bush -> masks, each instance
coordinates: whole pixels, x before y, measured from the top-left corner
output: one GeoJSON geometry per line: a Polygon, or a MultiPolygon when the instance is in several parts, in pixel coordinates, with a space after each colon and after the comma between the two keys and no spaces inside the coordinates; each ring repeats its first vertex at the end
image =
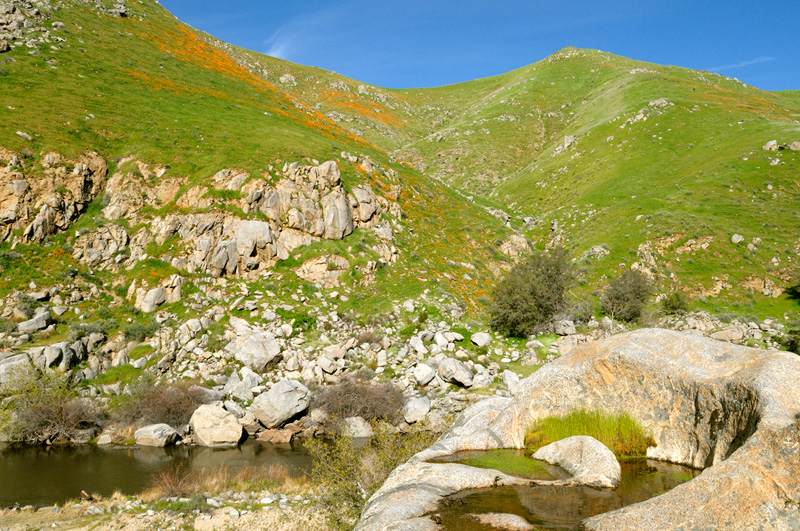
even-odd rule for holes
{"type": "Polygon", "coordinates": [[[336,434],[329,443],[316,439],[307,440],[305,446],[312,457],[311,479],[323,490],[317,499],[328,521],[329,529],[340,530],[351,530],[356,522],[366,501],[383,483],[391,471],[418,452],[430,446],[436,440],[436,434],[421,430],[406,434],[397,433],[391,426],[382,423],[375,426],[374,434],[367,445],[356,445],[352,438],[336,434]]]}
{"type": "Polygon", "coordinates": [[[793,329],[788,331],[784,338],[782,342],[783,346],[789,351],[800,355],[800,329],[793,329]]]}
{"type": "Polygon", "coordinates": [[[99,333],[106,337],[109,331],[116,328],[117,324],[114,320],[108,319],[103,319],[103,320],[87,323],[70,323],[69,328],[70,332],[69,336],[69,340],[73,342],[94,333],[99,333]]]}
{"type": "Polygon", "coordinates": [[[490,309],[490,325],[508,336],[525,337],[533,333],[566,307],[566,292],[574,281],[574,268],[566,251],[559,247],[550,254],[542,252],[531,255],[526,261],[516,265],[496,286],[491,296],[490,309]]]}
{"type": "Polygon", "coordinates": [[[356,339],[358,346],[365,343],[372,344],[380,344],[384,337],[384,336],[378,334],[371,330],[365,331],[359,334],[356,339]]]}
{"type": "Polygon", "coordinates": [[[401,409],[405,401],[402,391],[391,383],[386,383],[374,385],[362,382],[348,375],[338,383],[325,388],[314,396],[313,405],[325,411],[333,418],[338,419],[359,416],[368,421],[372,420],[381,419],[393,422],[399,419],[401,409]]]}
{"type": "Polygon", "coordinates": [[[689,311],[689,302],[685,295],[682,291],[673,291],[663,299],[661,304],[664,311],[669,314],[675,314],[689,311]]]}
{"type": "Polygon", "coordinates": [[[647,448],[656,445],[651,434],[640,425],[636,420],[626,413],[609,413],[599,410],[577,409],[564,416],[552,416],[538,420],[528,431],[525,438],[526,453],[533,453],[538,449],[559,440],[576,435],[585,435],[593,437],[608,447],[618,457],[640,457],[646,455],[647,448]]]}
{"type": "Polygon", "coordinates": [[[16,308],[20,311],[29,319],[33,317],[35,313],[36,309],[39,305],[39,302],[29,295],[21,293],[17,295],[17,299],[16,308]]]}
{"type": "Polygon", "coordinates": [[[9,399],[4,403],[0,428],[9,435],[10,440],[34,444],[65,442],[72,442],[81,430],[94,427],[101,421],[103,415],[92,400],[77,397],[68,384],[69,375],[54,371],[39,372],[30,367],[15,370],[0,391],[0,397],[9,399]]]}
{"type": "Polygon", "coordinates": [[[133,323],[124,330],[124,335],[126,340],[140,342],[147,338],[152,336],[160,327],[159,323],[153,322],[148,323],[133,323]]]}
{"type": "Polygon", "coordinates": [[[623,274],[613,280],[601,297],[600,306],[602,311],[613,319],[619,319],[625,321],[632,321],[639,318],[652,292],[652,284],[647,275],[638,270],[626,270],[623,274]]]}
{"type": "Polygon", "coordinates": [[[204,396],[201,390],[192,390],[187,383],[154,385],[150,378],[142,378],[134,387],[129,395],[124,395],[121,401],[114,410],[112,417],[115,422],[124,425],[146,425],[158,423],[164,423],[178,429],[188,423],[194,411],[204,403],[204,396]]]}

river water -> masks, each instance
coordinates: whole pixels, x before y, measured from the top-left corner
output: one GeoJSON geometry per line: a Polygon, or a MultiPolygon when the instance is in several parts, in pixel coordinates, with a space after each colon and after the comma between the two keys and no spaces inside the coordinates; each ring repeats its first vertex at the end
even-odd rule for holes
{"type": "Polygon", "coordinates": [[[0,508],[18,504],[22,505],[47,506],[78,498],[82,490],[92,494],[110,495],[116,490],[128,495],[135,495],[147,488],[153,474],[159,470],[179,465],[196,469],[227,467],[234,473],[247,466],[269,466],[273,464],[287,465],[290,474],[301,475],[310,471],[311,457],[301,445],[275,445],[249,440],[237,448],[215,449],[193,446],[174,446],[165,448],[96,446],[88,445],[60,447],[8,447],[0,449],[0,508]]]}

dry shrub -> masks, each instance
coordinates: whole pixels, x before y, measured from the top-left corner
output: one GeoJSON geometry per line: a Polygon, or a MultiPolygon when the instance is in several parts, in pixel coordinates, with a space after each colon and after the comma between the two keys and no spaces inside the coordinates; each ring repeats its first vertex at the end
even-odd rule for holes
{"type": "Polygon", "coordinates": [[[0,392],[0,397],[9,397],[3,406],[0,426],[12,440],[35,444],[59,442],[73,442],[81,430],[96,427],[103,417],[103,412],[97,408],[92,400],[77,397],[69,384],[69,378],[67,374],[56,371],[46,371],[40,372],[30,367],[14,370],[0,392]]]}
{"type": "Polygon", "coordinates": [[[278,487],[283,491],[298,492],[304,490],[307,480],[305,476],[293,476],[286,464],[272,464],[268,466],[246,466],[235,472],[225,467],[217,467],[202,469],[192,469],[182,464],[159,470],[152,475],[148,487],[143,496],[151,500],[167,497],[188,497],[201,493],[216,493],[232,488],[239,490],[274,489],[278,487]]]}
{"type": "Polygon", "coordinates": [[[165,423],[177,429],[187,424],[195,410],[204,403],[204,397],[202,391],[191,389],[189,383],[161,384],[154,385],[150,379],[141,379],[129,395],[124,396],[116,408],[113,415],[115,422],[122,425],[145,425],[159,423],[165,423]]]}
{"type": "Polygon", "coordinates": [[[356,338],[357,344],[361,345],[365,343],[370,344],[380,344],[384,337],[377,333],[372,330],[368,330],[360,333],[356,338]]]}
{"type": "Polygon", "coordinates": [[[360,381],[349,375],[344,377],[336,384],[326,387],[314,396],[314,406],[326,411],[332,419],[342,419],[359,416],[369,421],[380,419],[392,422],[398,421],[405,399],[401,390],[391,383],[384,383],[375,385],[360,381]]]}

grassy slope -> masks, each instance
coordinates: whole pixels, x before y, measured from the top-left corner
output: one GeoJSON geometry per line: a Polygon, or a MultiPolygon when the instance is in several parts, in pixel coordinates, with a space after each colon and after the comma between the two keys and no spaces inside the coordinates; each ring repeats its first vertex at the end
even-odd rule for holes
{"type": "MultiPolygon", "coordinates": [[[[381,112],[402,112],[402,124],[384,136],[382,145],[397,146],[396,153],[441,180],[480,196],[480,201],[538,221],[537,227],[526,226],[526,236],[542,245],[549,239],[550,221],[557,220],[565,235],[565,244],[579,256],[593,245],[607,244],[612,255],[596,263],[584,262],[583,273],[591,289],[604,285],[620,266],[638,260],[638,246],[651,241],[664,290],[681,286],[695,295],[712,294],[705,307],[717,309],[736,307],[765,317],[797,309],[796,301],[760,297],[750,281],[767,279],[781,286],[797,265],[800,186],[796,178],[800,152],[765,152],[760,147],[773,138],[784,144],[800,139],[800,99],[797,91],[768,93],[715,74],[640,62],[601,52],[568,48],[538,63],[502,75],[439,88],[382,92],[389,96],[381,112]],[[676,250],[689,240],[712,239],[708,250],[679,254],[676,250]],[[652,101],[664,98],[673,105],[645,110],[647,119],[625,124],[652,101]],[[578,140],[562,154],[551,156],[567,134],[578,140]],[[737,232],[747,239],[735,246],[729,240],[737,232]],[[721,281],[729,287],[716,295],[713,285],[721,281]],[[755,237],[762,240],[755,251],[746,249],[755,237]]],[[[316,102],[323,113],[332,110],[326,92],[333,83],[350,83],[349,99],[358,100],[357,84],[339,76],[263,59],[265,76],[277,76],[290,71],[297,78],[296,95],[316,102]]],[[[353,105],[342,125],[361,132],[371,120],[353,105]]],[[[385,128],[374,127],[371,139],[376,143],[385,128]]]]}
{"type": "MultiPolygon", "coordinates": [[[[29,148],[37,158],[51,150],[73,157],[89,149],[98,151],[112,165],[123,157],[133,156],[153,164],[168,165],[164,177],[179,176],[202,182],[224,167],[236,167],[261,175],[271,163],[279,167],[285,161],[338,159],[347,187],[365,181],[379,191],[389,186],[379,175],[373,178],[337,157],[342,150],[367,155],[400,172],[403,189],[400,202],[407,217],[407,230],[397,236],[401,257],[399,265],[378,271],[376,284],[357,288],[361,293],[355,304],[360,311],[387,307],[386,294],[395,299],[412,296],[437,283],[437,294],[474,310],[479,288],[491,281],[497,268],[482,267],[465,278],[460,263],[484,265],[504,260],[491,245],[509,233],[497,220],[444,187],[434,183],[413,168],[394,162],[383,150],[331,121],[300,100],[245,68],[205,40],[203,35],[177,21],[155,2],[134,3],[129,19],[103,16],[85,6],[71,6],[53,13],[53,18],[68,25],[60,34],[68,39],[59,52],[42,48],[40,56],[30,56],[23,47],[3,56],[8,74],[0,77],[4,105],[0,112],[5,126],[0,132],[0,146],[16,151],[29,148]],[[16,135],[18,129],[34,136],[32,144],[16,135]]],[[[40,286],[55,283],[61,271],[77,266],[65,252],[35,246],[17,246],[25,259],[3,272],[3,294],[33,280],[40,286]]],[[[340,244],[331,242],[296,252],[297,260],[334,249],[344,253],[354,242],[350,238],[340,244]]],[[[84,229],[102,221],[95,206],[79,223],[84,229]]],[[[70,233],[52,239],[58,245],[71,243],[70,233]]],[[[42,169],[37,165],[26,172],[35,177],[42,169]]]]}

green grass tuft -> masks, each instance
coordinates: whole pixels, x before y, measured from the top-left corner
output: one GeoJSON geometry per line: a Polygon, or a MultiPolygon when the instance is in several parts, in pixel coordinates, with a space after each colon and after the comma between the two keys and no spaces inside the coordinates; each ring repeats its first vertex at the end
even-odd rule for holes
{"type": "Polygon", "coordinates": [[[648,448],[656,445],[651,433],[627,413],[611,413],[601,410],[577,409],[564,416],[552,416],[541,419],[528,429],[525,439],[526,451],[532,453],[544,446],[571,436],[584,435],[593,437],[608,447],[619,458],[638,457],[645,456],[648,448]]]}

